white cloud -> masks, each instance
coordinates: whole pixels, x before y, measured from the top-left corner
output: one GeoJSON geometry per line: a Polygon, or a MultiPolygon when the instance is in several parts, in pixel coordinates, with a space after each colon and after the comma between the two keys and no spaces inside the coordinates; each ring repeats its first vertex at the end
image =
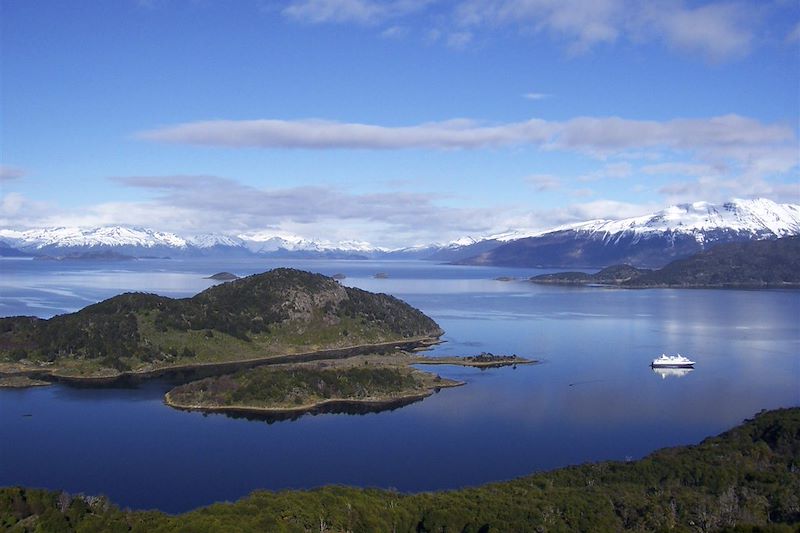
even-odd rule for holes
{"type": "Polygon", "coordinates": [[[716,61],[743,56],[750,51],[754,37],[753,21],[757,15],[738,3],[716,2],[693,8],[678,0],[469,0],[460,4],[455,10],[454,23],[459,27],[494,29],[510,26],[525,32],[543,33],[565,42],[570,53],[583,53],[599,45],[609,45],[624,39],[633,44],[657,40],[670,46],[693,54],[697,53],[716,61]]]}
{"type": "Polygon", "coordinates": [[[617,160],[578,179],[584,181],[628,177],[635,171],[628,159],[647,159],[647,153],[657,159],[668,153],[679,161],[643,166],[643,172],[649,175],[669,173],[688,174],[721,174],[759,179],[782,175],[792,170],[800,163],[795,132],[791,127],[779,124],[768,124],[736,114],[715,117],[659,121],[633,120],[616,117],[578,117],[563,122],[534,119],[520,122],[488,124],[465,119],[458,119],[405,126],[388,126],[315,120],[226,120],[186,123],[138,133],[139,138],[153,141],[236,148],[255,147],[270,149],[352,149],[375,150],[426,149],[441,150],[517,147],[578,153],[601,159],[613,157],[617,160]]]}
{"type": "Polygon", "coordinates": [[[578,189],[570,190],[570,195],[577,198],[585,198],[594,195],[595,191],[591,189],[587,188],[582,188],[578,189]]]}
{"type": "Polygon", "coordinates": [[[618,117],[579,117],[563,122],[534,119],[522,122],[488,125],[465,119],[458,119],[407,126],[386,126],[318,120],[222,120],[185,123],[137,133],[138,138],[154,141],[225,147],[295,148],[314,149],[399,149],[414,148],[437,149],[471,149],[515,145],[532,145],[555,149],[575,150],[599,155],[616,153],[632,149],[659,147],[688,150],[714,150],[718,153],[728,153],[744,147],[758,147],[789,144],[795,141],[794,131],[788,126],[766,124],[736,114],[700,119],[676,119],[662,122],[623,119],[618,117]]]}
{"type": "Polygon", "coordinates": [[[603,168],[578,177],[578,181],[586,182],[597,181],[607,179],[619,179],[629,177],[633,171],[632,165],[626,161],[621,162],[606,164],[603,168]]]}
{"type": "MultiPolygon", "coordinates": [[[[568,206],[549,209],[543,209],[510,216],[505,222],[508,228],[522,229],[536,231],[547,230],[565,224],[597,219],[613,219],[624,218],[642,215],[663,208],[663,205],[652,203],[639,204],[603,199],[573,204],[568,206]]],[[[585,190],[579,190],[577,196],[591,195],[593,191],[585,190]]]]}
{"type": "Polygon", "coordinates": [[[531,100],[541,100],[546,99],[551,97],[551,95],[546,93],[533,92],[529,92],[522,95],[523,98],[531,100]]]}
{"type": "Polygon", "coordinates": [[[103,225],[146,225],[158,230],[175,232],[183,235],[212,232],[232,235],[261,232],[296,234],[320,240],[338,241],[355,239],[386,247],[399,247],[415,244],[445,242],[467,235],[490,235],[512,228],[542,230],[561,224],[599,217],[624,216],[646,212],[649,207],[603,200],[556,209],[532,210],[527,206],[488,206],[480,208],[458,208],[441,205],[440,198],[430,194],[397,192],[357,194],[330,187],[301,187],[278,189],[262,189],[242,184],[234,180],[211,176],[179,176],[149,176],[113,178],[117,183],[150,191],[151,199],[141,201],[115,201],[66,209],[58,206],[32,201],[17,193],[6,194],[0,201],[0,227],[18,229],[61,226],[93,227],[103,225]]]}
{"type": "Polygon", "coordinates": [[[787,42],[795,42],[800,41],[800,22],[798,22],[793,28],[787,36],[786,39],[787,42]]]}
{"type": "Polygon", "coordinates": [[[425,8],[432,0],[391,0],[387,1],[367,0],[293,0],[282,10],[283,16],[302,22],[314,24],[327,23],[353,23],[365,25],[375,24],[390,19],[404,16],[425,8]]]}
{"type": "Polygon", "coordinates": [[[544,143],[552,134],[552,126],[543,120],[534,119],[524,122],[496,125],[482,125],[470,120],[456,119],[448,121],[398,127],[316,120],[299,120],[295,121],[277,120],[210,121],[188,123],[165,127],[140,133],[139,138],[156,141],[214,146],[240,147],[327,149],[373,149],[378,150],[416,148],[446,149],[461,148],[465,149],[528,143],[544,143]]]}
{"type": "MultiPolygon", "coordinates": [[[[293,20],[313,24],[323,23],[369,25],[387,24],[416,15],[425,15],[434,24],[427,30],[428,41],[443,41],[448,47],[463,48],[469,44],[478,32],[486,33],[514,28],[524,35],[543,35],[564,44],[569,54],[581,54],[601,45],[612,45],[621,41],[635,45],[656,41],[678,50],[714,61],[720,61],[745,56],[752,49],[763,10],[735,1],[713,1],[697,6],[683,0],[468,0],[448,4],[437,0],[289,0],[281,9],[283,15],[293,20]]],[[[395,35],[397,26],[390,26],[380,34],[385,37],[395,35]]],[[[800,34],[800,29],[796,28],[789,38],[800,34]]]]}
{"type": "Polygon", "coordinates": [[[400,39],[408,34],[408,28],[403,26],[396,26],[391,26],[382,31],[380,35],[385,38],[390,39],[400,39]]]}
{"type": "Polygon", "coordinates": [[[524,178],[524,181],[532,186],[537,192],[545,192],[555,190],[561,187],[561,181],[555,176],[550,174],[536,174],[524,178]]]}
{"type": "Polygon", "coordinates": [[[754,35],[751,26],[751,22],[755,15],[740,4],[726,3],[711,4],[692,8],[683,7],[678,3],[670,1],[651,4],[642,13],[647,29],[651,28],[663,38],[669,45],[690,53],[699,53],[714,61],[720,61],[730,58],[744,56],[750,51],[754,35]]]}
{"type": "Polygon", "coordinates": [[[519,25],[537,32],[546,32],[567,40],[572,51],[577,52],[587,49],[596,44],[613,42],[617,39],[619,32],[615,22],[623,10],[621,2],[613,0],[469,0],[458,5],[455,14],[456,24],[465,27],[519,25]]]}
{"type": "Polygon", "coordinates": [[[53,210],[53,206],[43,202],[30,200],[21,194],[16,192],[9,192],[0,197],[0,227],[10,228],[13,227],[30,227],[36,225],[46,218],[53,210]]]}
{"type": "Polygon", "coordinates": [[[319,186],[276,189],[263,189],[242,184],[234,180],[212,176],[178,176],[150,176],[113,178],[117,183],[150,191],[154,198],[145,202],[126,204],[105,204],[81,210],[82,220],[72,217],[71,221],[87,225],[90,218],[104,224],[113,223],[138,224],[143,220],[156,227],[178,232],[209,232],[238,233],[272,228],[322,238],[359,239],[386,246],[401,246],[411,242],[433,242],[449,235],[456,237],[468,233],[482,233],[492,226],[499,215],[488,208],[456,208],[439,205],[441,198],[431,194],[398,192],[354,194],[340,188],[319,186]]]}
{"type": "Polygon", "coordinates": [[[780,202],[800,203],[800,181],[786,182],[745,177],[741,176],[730,178],[719,176],[710,175],[701,176],[694,180],[679,182],[673,182],[660,188],[658,192],[663,195],[669,203],[675,203],[695,201],[699,198],[714,202],[723,202],[733,197],[742,198],[770,198],[780,202]]]}
{"type": "Polygon", "coordinates": [[[462,31],[450,33],[447,37],[446,41],[448,47],[455,49],[464,49],[472,40],[473,36],[472,32],[462,31]]]}
{"type": "Polygon", "coordinates": [[[642,166],[639,171],[649,175],[682,175],[695,176],[717,174],[724,170],[710,165],[694,163],[678,162],[667,162],[662,163],[642,166]]]}
{"type": "Polygon", "coordinates": [[[0,183],[18,179],[26,175],[26,172],[22,169],[15,167],[4,165],[0,165],[0,183]]]}

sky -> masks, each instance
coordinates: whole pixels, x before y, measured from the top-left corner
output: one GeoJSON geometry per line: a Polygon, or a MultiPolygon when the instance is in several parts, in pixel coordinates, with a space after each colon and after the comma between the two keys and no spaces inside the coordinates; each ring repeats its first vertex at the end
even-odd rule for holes
{"type": "Polygon", "coordinates": [[[9,229],[122,224],[181,234],[294,235],[327,241],[360,240],[391,248],[508,231],[539,230],[570,222],[640,215],[677,203],[763,197],[780,202],[800,203],[800,4],[795,0],[724,1],[652,0],[249,0],[0,0],[0,227],[9,229]]]}

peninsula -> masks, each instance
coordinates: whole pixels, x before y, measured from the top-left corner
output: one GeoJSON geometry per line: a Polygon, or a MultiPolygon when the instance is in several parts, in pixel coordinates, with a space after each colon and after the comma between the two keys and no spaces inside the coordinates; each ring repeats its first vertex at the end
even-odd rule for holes
{"type": "Polygon", "coordinates": [[[800,288],[800,237],[787,237],[779,239],[726,244],[721,244],[685,259],[676,260],[657,270],[643,269],[627,265],[613,265],[593,274],[581,272],[565,272],[535,276],[529,280],[539,284],[579,285],[603,285],[628,288],[666,287],[671,288],[800,288]]]}
{"type": "Polygon", "coordinates": [[[87,307],[78,312],[57,316],[46,320],[33,317],[0,318],[0,377],[23,376],[41,379],[91,382],[111,382],[122,377],[150,377],[170,370],[212,366],[228,372],[237,368],[270,361],[311,360],[315,358],[345,357],[377,351],[418,348],[435,342],[442,332],[438,325],[423,313],[394,297],[343,286],[329,277],[287,268],[281,268],[211,287],[191,298],[175,299],[145,293],[126,293],[87,307]]]}

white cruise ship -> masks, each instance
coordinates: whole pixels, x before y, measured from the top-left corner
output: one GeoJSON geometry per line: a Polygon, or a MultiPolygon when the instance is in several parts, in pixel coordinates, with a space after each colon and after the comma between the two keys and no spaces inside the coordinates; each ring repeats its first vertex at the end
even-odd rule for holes
{"type": "Polygon", "coordinates": [[[650,367],[657,368],[691,368],[694,366],[695,362],[679,354],[673,356],[669,356],[663,353],[661,356],[653,360],[650,367]]]}

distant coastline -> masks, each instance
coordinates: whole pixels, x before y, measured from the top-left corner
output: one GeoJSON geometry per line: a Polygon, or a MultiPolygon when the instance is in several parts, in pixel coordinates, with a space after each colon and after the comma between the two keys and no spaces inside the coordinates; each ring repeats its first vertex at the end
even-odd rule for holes
{"type": "Polygon", "coordinates": [[[627,264],[610,266],[592,274],[581,272],[564,272],[534,276],[529,281],[539,284],[612,287],[636,289],[650,288],[757,289],[800,289],[800,237],[787,237],[771,241],[759,241],[718,245],[708,251],[696,254],[686,259],[676,260],[657,270],[638,268],[627,264]]]}

